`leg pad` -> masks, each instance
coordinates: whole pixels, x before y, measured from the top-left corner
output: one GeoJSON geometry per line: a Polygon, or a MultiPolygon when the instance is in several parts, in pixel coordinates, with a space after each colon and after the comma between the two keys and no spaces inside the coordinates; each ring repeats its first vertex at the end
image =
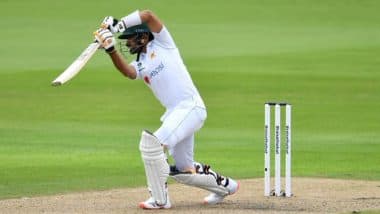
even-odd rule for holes
{"type": "Polygon", "coordinates": [[[221,196],[225,196],[231,194],[230,190],[227,187],[229,183],[229,178],[221,176],[210,169],[210,166],[201,164],[199,163],[195,163],[196,173],[192,174],[193,173],[180,172],[174,169],[176,168],[171,166],[171,170],[170,174],[177,182],[192,186],[198,187],[209,191],[217,194],[221,196]]]}
{"type": "Polygon", "coordinates": [[[139,146],[144,164],[148,185],[151,190],[152,197],[153,197],[158,205],[164,205],[167,203],[167,199],[166,182],[169,175],[169,167],[166,156],[164,152],[163,147],[159,141],[154,135],[147,131],[143,131],[140,142],[140,146],[139,146]]]}

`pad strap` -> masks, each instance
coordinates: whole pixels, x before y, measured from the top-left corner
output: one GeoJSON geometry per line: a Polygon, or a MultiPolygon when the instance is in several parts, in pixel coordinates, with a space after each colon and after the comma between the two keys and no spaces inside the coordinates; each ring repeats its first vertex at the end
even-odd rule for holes
{"type": "Polygon", "coordinates": [[[195,163],[194,165],[196,169],[196,173],[194,174],[187,172],[179,172],[175,167],[171,167],[170,177],[171,175],[177,182],[192,186],[198,187],[215,193],[219,195],[224,196],[231,193],[227,187],[229,183],[229,178],[222,176],[211,170],[209,165],[204,165],[199,163],[195,163]]]}

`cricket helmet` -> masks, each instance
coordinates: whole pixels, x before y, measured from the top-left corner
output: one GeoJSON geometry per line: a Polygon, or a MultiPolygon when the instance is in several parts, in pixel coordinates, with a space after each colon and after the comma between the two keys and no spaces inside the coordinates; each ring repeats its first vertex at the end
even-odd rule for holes
{"type": "Polygon", "coordinates": [[[133,26],[125,29],[125,31],[117,38],[122,39],[127,39],[133,37],[133,36],[145,33],[149,33],[151,36],[151,32],[149,28],[146,23],[141,23],[143,24],[133,26]]]}
{"type": "Polygon", "coordinates": [[[127,51],[131,54],[138,54],[137,56],[137,60],[138,62],[139,58],[141,52],[148,43],[148,42],[153,40],[155,38],[154,37],[152,33],[146,23],[142,23],[142,24],[130,27],[125,29],[125,31],[117,38],[124,40],[129,40],[125,42],[125,43],[129,50],[127,51]],[[147,35],[149,37],[145,40],[144,37],[146,38],[147,35]]]}

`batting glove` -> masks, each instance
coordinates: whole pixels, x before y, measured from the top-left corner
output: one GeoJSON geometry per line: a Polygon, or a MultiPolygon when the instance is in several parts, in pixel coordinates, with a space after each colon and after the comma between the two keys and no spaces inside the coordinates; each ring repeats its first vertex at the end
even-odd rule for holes
{"type": "Polygon", "coordinates": [[[112,33],[107,29],[101,28],[94,32],[95,39],[101,46],[101,47],[105,49],[107,53],[111,53],[115,51],[115,47],[116,41],[112,33]]]}
{"type": "Polygon", "coordinates": [[[101,24],[101,28],[107,29],[111,31],[114,35],[114,33],[118,33],[119,31],[118,25],[116,24],[118,24],[118,20],[111,16],[107,16],[107,18],[106,16],[101,24]]]}

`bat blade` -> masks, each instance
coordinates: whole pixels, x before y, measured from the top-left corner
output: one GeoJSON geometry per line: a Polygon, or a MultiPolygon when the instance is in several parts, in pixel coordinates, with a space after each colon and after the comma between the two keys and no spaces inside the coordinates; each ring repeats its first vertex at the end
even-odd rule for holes
{"type": "Polygon", "coordinates": [[[52,86],[59,86],[65,83],[71,79],[80,72],[80,71],[94,54],[96,51],[100,46],[100,44],[96,42],[90,44],[70,66],[55,79],[51,82],[52,86]]]}

